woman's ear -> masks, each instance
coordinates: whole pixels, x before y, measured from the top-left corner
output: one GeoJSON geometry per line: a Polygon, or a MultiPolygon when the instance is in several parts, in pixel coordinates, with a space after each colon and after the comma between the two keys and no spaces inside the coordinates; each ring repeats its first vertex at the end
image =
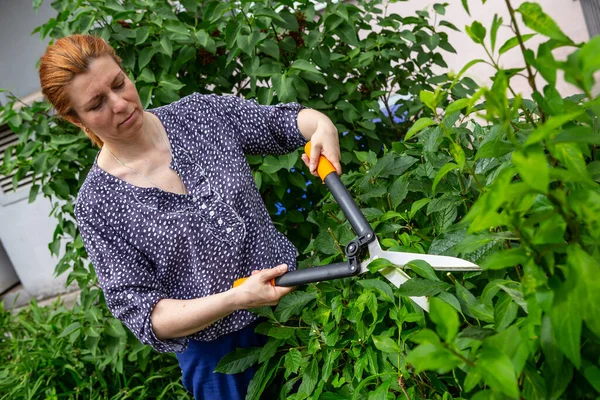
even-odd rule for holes
{"type": "Polygon", "coordinates": [[[78,127],[82,130],[85,131],[86,127],[85,126],[77,116],[78,115],[72,114],[68,114],[70,115],[65,115],[63,118],[70,123],[78,127]]]}

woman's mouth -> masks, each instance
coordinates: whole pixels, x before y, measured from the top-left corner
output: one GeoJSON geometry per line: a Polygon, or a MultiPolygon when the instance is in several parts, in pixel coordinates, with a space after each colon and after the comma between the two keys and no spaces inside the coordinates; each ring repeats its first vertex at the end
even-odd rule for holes
{"type": "Polygon", "coordinates": [[[129,117],[120,123],[119,126],[126,126],[130,124],[133,120],[134,119],[135,109],[129,116],[129,117]]]}

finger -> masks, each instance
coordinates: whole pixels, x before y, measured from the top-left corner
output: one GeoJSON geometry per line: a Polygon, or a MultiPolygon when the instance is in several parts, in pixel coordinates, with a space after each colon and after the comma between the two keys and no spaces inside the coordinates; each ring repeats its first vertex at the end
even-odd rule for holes
{"type": "Polygon", "coordinates": [[[309,157],[305,154],[304,154],[301,156],[303,161],[305,164],[309,169],[309,173],[314,176],[318,176],[318,172],[312,172],[310,168],[310,161],[309,157]]]}
{"type": "Polygon", "coordinates": [[[282,297],[290,293],[296,289],[295,285],[294,287],[274,287],[276,288],[276,292],[279,297],[278,301],[281,297],[282,297]]]}
{"type": "Polygon", "coordinates": [[[254,270],[251,272],[251,276],[255,275],[261,272],[259,271],[261,270],[254,270]]]}
{"type": "Polygon", "coordinates": [[[277,277],[282,275],[286,272],[288,271],[288,267],[286,264],[282,264],[273,268],[264,270],[262,271],[262,275],[261,277],[264,282],[267,282],[277,277]]]}
{"type": "Polygon", "coordinates": [[[311,173],[316,173],[319,160],[322,150],[322,145],[319,143],[312,143],[311,153],[310,158],[310,169],[311,173]]]}
{"type": "Polygon", "coordinates": [[[309,169],[310,167],[310,161],[307,155],[306,154],[302,154],[301,158],[302,160],[309,169]]]}
{"type": "Polygon", "coordinates": [[[335,168],[338,175],[341,175],[342,173],[342,168],[340,163],[338,162],[333,164],[335,168]]]}
{"type": "Polygon", "coordinates": [[[335,169],[337,174],[341,176],[342,170],[340,162],[340,154],[336,152],[337,153],[331,154],[325,153],[324,155],[331,163],[335,169]]]}

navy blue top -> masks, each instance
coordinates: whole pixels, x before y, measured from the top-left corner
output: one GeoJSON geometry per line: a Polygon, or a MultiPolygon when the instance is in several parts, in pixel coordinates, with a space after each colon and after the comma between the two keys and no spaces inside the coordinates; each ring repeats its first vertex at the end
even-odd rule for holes
{"type": "Polygon", "coordinates": [[[80,190],[76,203],[75,213],[85,247],[96,272],[110,311],[130,329],[141,341],[161,352],[181,352],[187,348],[188,338],[206,342],[241,329],[255,320],[256,316],[246,310],[239,310],[189,337],[159,340],[153,332],[150,315],[156,303],[163,298],[178,299],[193,299],[227,291],[236,279],[250,275],[252,270],[270,268],[282,263],[288,264],[291,270],[296,268],[296,249],[274,226],[253,179],[245,154],[286,154],[307,143],[297,127],[297,115],[302,106],[296,103],[265,106],[238,97],[194,94],[169,105],[151,110],[162,122],[171,145],[174,159],[170,165],[181,177],[190,194],[184,195],[167,192],[155,187],[145,188],[132,185],[102,170],[95,162],[80,190]]]}

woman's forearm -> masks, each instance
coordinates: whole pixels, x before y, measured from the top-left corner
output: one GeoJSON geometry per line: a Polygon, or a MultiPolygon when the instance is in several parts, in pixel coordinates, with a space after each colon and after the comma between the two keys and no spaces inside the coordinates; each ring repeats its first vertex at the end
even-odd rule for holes
{"type": "Polygon", "coordinates": [[[227,316],[239,308],[233,290],[231,290],[201,298],[187,300],[169,299],[162,299],[156,305],[151,314],[151,318],[153,330],[157,338],[161,340],[186,336],[202,330],[217,321],[227,316]]]}
{"type": "Polygon", "coordinates": [[[313,135],[317,130],[320,124],[322,130],[329,132],[333,135],[337,135],[337,130],[329,118],[324,114],[318,111],[310,109],[302,109],[298,115],[297,121],[300,132],[306,140],[310,141],[313,135]]]}

